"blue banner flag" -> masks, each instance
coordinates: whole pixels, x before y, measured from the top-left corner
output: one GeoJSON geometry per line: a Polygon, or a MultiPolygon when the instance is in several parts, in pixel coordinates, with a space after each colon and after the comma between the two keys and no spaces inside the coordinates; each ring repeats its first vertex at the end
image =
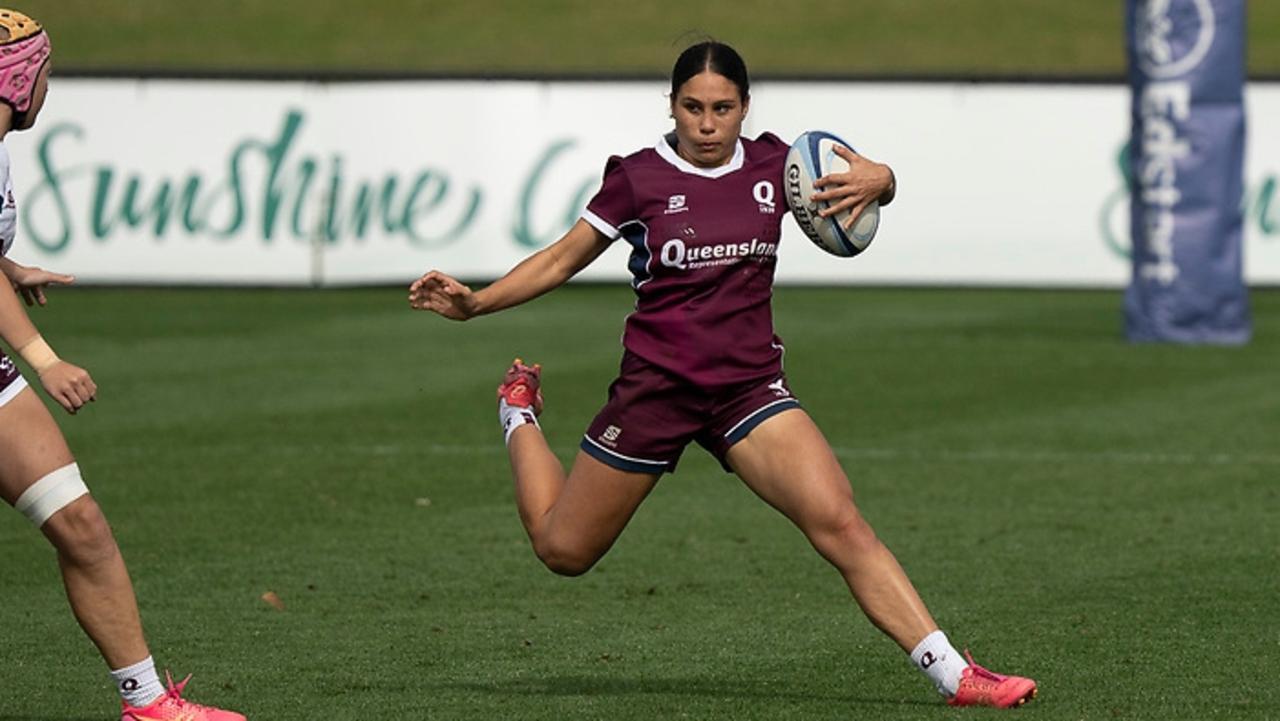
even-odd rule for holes
{"type": "Polygon", "coordinates": [[[1130,341],[1233,344],[1249,342],[1251,321],[1242,264],[1245,46],[1245,0],[1127,0],[1126,20],[1129,75],[1132,92],[1132,135],[1129,152],[1134,179],[1131,198],[1132,278],[1125,295],[1126,332],[1130,341]]]}

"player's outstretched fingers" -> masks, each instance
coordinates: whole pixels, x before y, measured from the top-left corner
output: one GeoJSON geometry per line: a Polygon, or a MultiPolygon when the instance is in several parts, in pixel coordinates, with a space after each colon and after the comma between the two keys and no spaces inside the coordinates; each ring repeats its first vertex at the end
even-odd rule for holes
{"type": "Polygon", "coordinates": [[[441,271],[433,270],[426,273],[411,283],[409,287],[409,297],[411,302],[424,296],[440,286],[442,277],[447,277],[441,271]]]}
{"type": "Polygon", "coordinates": [[[453,304],[452,297],[469,290],[449,276],[439,271],[433,270],[412,283],[410,287],[409,298],[410,305],[415,309],[424,310],[430,310],[443,314],[443,308],[453,304]]]}
{"type": "Polygon", "coordinates": [[[416,293],[436,275],[437,271],[432,270],[424,274],[410,284],[409,289],[411,296],[416,293]]]}
{"type": "Polygon", "coordinates": [[[410,285],[409,300],[410,306],[417,310],[428,310],[452,320],[465,321],[477,315],[477,301],[473,292],[469,287],[443,272],[432,270],[410,285]]]}
{"type": "Polygon", "coordinates": [[[69,285],[75,282],[75,276],[51,271],[36,267],[24,268],[21,274],[16,280],[16,284],[24,300],[28,306],[38,305],[43,306],[47,304],[47,300],[44,290],[49,285],[69,285]]]}

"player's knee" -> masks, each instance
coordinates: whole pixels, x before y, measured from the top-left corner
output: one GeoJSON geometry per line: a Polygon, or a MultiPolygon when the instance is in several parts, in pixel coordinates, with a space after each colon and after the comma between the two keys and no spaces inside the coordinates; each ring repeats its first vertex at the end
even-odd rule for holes
{"type": "Polygon", "coordinates": [[[873,529],[854,508],[825,520],[811,536],[815,546],[826,556],[853,554],[859,556],[877,551],[881,544],[873,529]]]}
{"type": "Polygon", "coordinates": [[[63,558],[76,565],[96,563],[117,553],[114,539],[104,517],[83,481],[77,464],[73,462],[48,473],[31,484],[16,500],[14,507],[45,533],[63,558]]]}
{"type": "Polygon", "coordinates": [[[583,549],[581,545],[552,537],[534,543],[534,550],[540,561],[551,571],[559,575],[571,577],[582,575],[593,567],[599,556],[583,549]]]}
{"type": "Polygon", "coordinates": [[[119,551],[110,527],[100,508],[91,496],[86,495],[58,511],[44,526],[44,530],[62,557],[76,566],[90,566],[115,557],[119,551]]]}

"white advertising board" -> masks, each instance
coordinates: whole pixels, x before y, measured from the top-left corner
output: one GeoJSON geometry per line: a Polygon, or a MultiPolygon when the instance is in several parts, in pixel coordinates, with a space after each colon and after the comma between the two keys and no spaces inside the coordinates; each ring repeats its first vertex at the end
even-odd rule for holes
{"type": "MultiPolygon", "coordinates": [[[[567,229],[598,185],[606,158],[653,144],[670,125],[663,82],[407,81],[355,83],[58,79],[35,129],[7,136],[21,221],[14,259],[76,273],[83,282],[338,285],[404,282],[433,267],[470,279],[492,279],[567,229]]],[[[838,133],[871,158],[891,163],[899,179],[899,198],[883,212],[880,234],[870,250],[853,260],[837,260],[814,249],[789,219],[780,253],[780,282],[1119,287],[1127,281],[1127,199],[1120,157],[1128,132],[1128,90],[1122,86],[774,82],[756,84],[745,133],[772,131],[787,139],[814,127],[838,133]]],[[[1247,92],[1250,139],[1246,168],[1246,274],[1252,283],[1280,284],[1280,202],[1275,196],[1280,164],[1280,86],[1253,84],[1247,92]]],[[[581,275],[588,280],[625,279],[627,248],[620,243],[581,275]]]]}

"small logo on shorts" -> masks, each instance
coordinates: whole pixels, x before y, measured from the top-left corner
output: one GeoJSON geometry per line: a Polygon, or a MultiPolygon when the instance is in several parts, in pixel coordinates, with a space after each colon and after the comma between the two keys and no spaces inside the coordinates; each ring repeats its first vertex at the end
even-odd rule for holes
{"type": "Polygon", "coordinates": [[[787,397],[792,394],[784,386],[784,379],[780,378],[772,383],[768,384],[768,388],[774,391],[775,395],[778,397],[787,397]]]}
{"type": "Polygon", "coordinates": [[[601,435],[601,441],[610,445],[616,445],[617,438],[621,435],[622,429],[614,425],[609,425],[601,435]]]}
{"type": "Polygon", "coordinates": [[[665,214],[674,214],[688,211],[686,204],[686,196],[683,194],[669,196],[668,205],[665,214]]]}

